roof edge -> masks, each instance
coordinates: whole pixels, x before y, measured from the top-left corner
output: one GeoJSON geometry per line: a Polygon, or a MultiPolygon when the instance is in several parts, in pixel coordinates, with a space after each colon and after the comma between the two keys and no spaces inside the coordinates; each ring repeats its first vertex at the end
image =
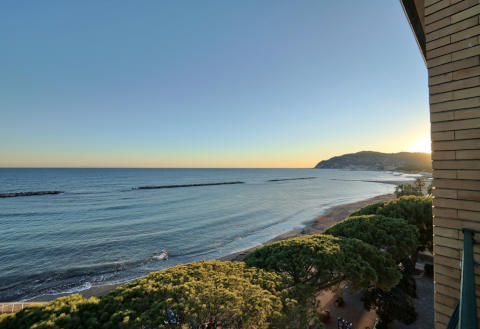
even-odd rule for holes
{"type": "Polygon", "coordinates": [[[420,16],[415,3],[414,0],[400,0],[403,9],[408,20],[413,33],[417,42],[417,44],[421,52],[423,59],[426,65],[426,39],[425,34],[420,16]]]}

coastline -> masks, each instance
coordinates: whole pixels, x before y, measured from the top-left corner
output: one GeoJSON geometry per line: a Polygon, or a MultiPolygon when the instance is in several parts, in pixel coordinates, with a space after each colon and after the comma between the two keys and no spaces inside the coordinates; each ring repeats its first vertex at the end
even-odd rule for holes
{"type": "MultiPolygon", "coordinates": [[[[291,231],[275,237],[264,244],[271,242],[278,241],[305,235],[320,234],[329,227],[338,222],[343,220],[356,210],[370,204],[388,201],[394,199],[396,195],[392,194],[385,194],[355,202],[336,205],[326,209],[325,213],[317,217],[310,221],[305,222],[305,226],[301,229],[291,231]]],[[[262,245],[225,256],[220,258],[220,260],[229,261],[240,261],[244,259],[248,253],[262,245]]]]}
{"type": "MultiPolygon", "coordinates": [[[[275,237],[267,242],[265,243],[282,240],[304,235],[319,234],[332,225],[346,218],[352,212],[366,205],[378,202],[383,202],[396,198],[392,192],[391,194],[385,194],[355,202],[336,205],[325,210],[325,213],[305,223],[304,227],[300,229],[291,231],[275,237]]],[[[78,293],[87,298],[95,296],[101,296],[106,294],[121,284],[112,284],[110,285],[95,286],[79,292],[78,293]]],[[[241,261],[250,252],[261,245],[221,257],[219,260],[230,261],[241,261]]],[[[72,293],[64,293],[66,294],[47,295],[39,296],[29,300],[29,302],[48,302],[60,297],[69,295],[72,293]]]]}

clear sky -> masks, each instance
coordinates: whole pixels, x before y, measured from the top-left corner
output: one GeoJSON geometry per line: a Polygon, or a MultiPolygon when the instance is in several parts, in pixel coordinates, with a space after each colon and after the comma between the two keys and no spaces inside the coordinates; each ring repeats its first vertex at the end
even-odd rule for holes
{"type": "Polygon", "coordinates": [[[113,1],[90,1],[1,1],[0,10],[0,166],[81,167],[313,167],[318,161],[336,155],[364,150],[391,152],[419,149],[413,145],[428,145],[429,130],[427,72],[399,0],[298,0],[113,1]]]}

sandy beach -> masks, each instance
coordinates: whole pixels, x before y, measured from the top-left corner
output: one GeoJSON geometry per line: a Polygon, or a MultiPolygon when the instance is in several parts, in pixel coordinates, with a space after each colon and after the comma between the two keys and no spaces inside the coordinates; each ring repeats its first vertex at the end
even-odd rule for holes
{"type": "MultiPolygon", "coordinates": [[[[269,241],[269,242],[287,239],[302,235],[319,234],[335,223],[342,220],[354,211],[366,205],[378,202],[384,202],[394,198],[394,194],[385,194],[371,198],[351,203],[337,205],[327,209],[323,215],[319,216],[308,222],[306,222],[304,227],[298,230],[291,231],[276,237],[269,241]]],[[[117,287],[119,285],[104,285],[102,286],[96,286],[80,292],[79,293],[85,297],[100,296],[105,294],[117,287]]],[[[253,248],[222,257],[221,260],[236,261],[241,261],[253,248]]],[[[30,302],[45,302],[69,294],[57,294],[55,295],[48,295],[40,296],[30,300],[30,302]]]]}

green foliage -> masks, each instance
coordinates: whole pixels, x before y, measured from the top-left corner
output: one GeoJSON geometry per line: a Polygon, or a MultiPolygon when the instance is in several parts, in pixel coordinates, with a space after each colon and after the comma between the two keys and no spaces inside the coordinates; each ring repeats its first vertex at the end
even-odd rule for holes
{"type": "Polygon", "coordinates": [[[9,313],[7,314],[0,314],[0,324],[3,322],[1,321],[5,321],[6,324],[6,321],[10,321],[8,320],[14,316],[14,314],[9,313]]]}
{"type": "Polygon", "coordinates": [[[411,259],[407,258],[403,259],[400,265],[402,276],[400,281],[396,287],[397,287],[412,298],[417,298],[416,287],[416,281],[414,277],[415,273],[415,267],[411,259]]]}
{"type": "Polygon", "coordinates": [[[431,250],[433,246],[433,228],[432,205],[432,197],[428,196],[405,196],[391,201],[384,204],[384,206],[378,209],[377,213],[385,216],[405,219],[408,223],[416,226],[418,234],[419,244],[420,245],[431,250]]]}
{"type": "Polygon", "coordinates": [[[356,290],[374,285],[387,290],[396,285],[401,277],[394,260],[389,254],[380,252],[375,247],[356,239],[347,238],[328,235],[311,235],[270,243],[255,250],[246,257],[245,261],[248,265],[275,271],[286,275],[291,279],[299,301],[305,301],[322,289],[331,287],[342,281],[347,281],[352,288],[356,290]]]}
{"type": "Polygon", "coordinates": [[[426,186],[426,179],[423,177],[418,177],[413,184],[417,189],[423,192],[426,186]]]}
{"type": "Polygon", "coordinates": [[[416,181],[411,184],[401,184],[397,186],[396,185],[395,193],[397,198],[399,197],[411,195],[417,196],[421,196],[427,194],[431,194],[431,183],[429,187],[427,187],[426,181],[424,177],[420,177],[415,180],[416,181]]]}
{"type": "Polygon", "coordinates": [[[281,318],[284,305],[283,279],[279,275],[252,268],[246,268],[244,263],[211,261],[181,265],[167,270],[154,273],[148,276],[117,288],[114,292],[106,296],[102,301],[103,307],[113,313],[107,324],[113,328],[121,324],[127,316],[127,323],[138,324],[145,323],[152,327],[161,326],[169,311],[173,311],[180,323],[184,324],[199,323],[197,324],[209,323],[214,329],[218,326],[229,328],[268,328],[271,321],[277,321],[281,318]],[[119,304],[129,306],[118,309],[119,304]]]}
{"type": "Polygon", "coordinates": [[[412,323],[416,320],[417,316],[411,297],[399,289],[395,288],[387,292],[383,291],[382,289],[370,288],[365,293],[362,298],[364,305],[367,310],[375,309],[376,312],[380,319],[380,323],[375,327],[379,329],[386,328],[388,324],[394,320],[397,320],[408,325],[412,323]]]}
{"type": "Polygon", "coordinates": [[[374,309],[379,317],[380,321],[376,328],[387,328],[388,323],[397,320],[408,325],[412,323],[416,320],[417,316],[411,297],[416,298],[415,285],[415,281],[412,276],[413,272],[413,264],[409,263],[409,260],[405,260],[405,264],[401,267],[402,278],[399,284],[388,292],[378,288],[370,288],[365,291],[362,297],[365,309],[369,310],[374,309]]]}
{"type": "Polygon", "coordinates": [[[43,306],[30,306],[4,319],[0,323],[0,328],[10,329],[25,328],[39,329],[54,328],[70,329],[83,328],[98,328],[98,322],[96,321],[98,298],[83,299],[80,295],[76,294],[66,297],[61,297],[43,306]]]}
{"type": "Polygon", "coordinates": [[[416,250],[417,246],[416,226],[408,224],[405,220],[398,218],[392,218],[379,215],[365,215],[361,216],[350,217],[328,228],[324,233],[336,236],[355,238],[372,245],[391,254],[394,260],[398,262],[403,259],[408,257],[416,250]]]}
{"type": "Polygon", "coordinates": [[[428,183],[430,184],[427,186],[427,195],[432,195],[433,193],[433,187],[432,183],[428,183]]]}
{"type": "Polygon", "coordinates": [[[384,202],[378,202],[363,207],[350,214],[350,217],[356,216],[369,215],[376,214],[378,209],[384,205],[384,202]]]}
{"type": "Polygon", "coordinates": [[[358,210],[352,214],[360,214],[364,215],[369,214],[375,214],[395,218],[401,218],[405,220],[410,224],[416,226],[417,230],[419,245],[432,250],[433,239],[432,208],[432,196],[405,196],[380,204],[371,205],[358,210]]]}
{"type": "Polygon", "coordinates": [[[395,189],[395,194],[397,198],[399,197],[411,195],[417,196],[421,196],[423,195],[422,191],[418,189],[418,188],[411,184],[399,184],[401,185],[397,185],[395,189]]]}
{"type": "Polygon", "coordinates": [[[174,312],[179,328],[254,328],[280,328],[288,322],[288,317],[296,305],[296,301],[288,298],[285,278],[277,274],[254,268],[247,268],[243,262],[206,261],[181,265],[162,271],[156,272],[119,287],[105,296],[99,298],[83,299],[79,294],[60,298],[42,307],[28,308],[0,322],[0,328],[60,328],[64,329],[99,328],[139,328],[143,325],[147,328],[167,328],[165,321],[169,312],[174,312]]]}

